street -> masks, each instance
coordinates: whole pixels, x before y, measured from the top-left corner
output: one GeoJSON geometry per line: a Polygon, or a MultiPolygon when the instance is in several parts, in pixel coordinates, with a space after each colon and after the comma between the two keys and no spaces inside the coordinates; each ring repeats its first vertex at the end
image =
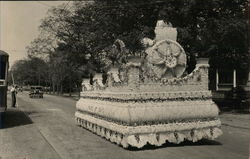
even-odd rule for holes
{"type": "Polygon", "coordinates": [[[187,142],[177,145],[168,143],[160,147],[147,146],[142,149],[137,149],[133,148],[125,149],[110,142],[105,139],[98,136],[83,128],[76,126],[74,119],[75,108],[76,100],[64,97],[48,95],[44,95],[44,99],[30,99],[27,92],[18,93],[18,108],[10,108],[10,96],[8,96],[8,107],[6,127],[5,129],[0,130],[0,159],[6,158],[11,159],[17,159],[21,158],[32,159],[44,158],[49,159],[76,159],[80,158],[89,159],[100,159],[104,158],[109,159],[150,159],[154,158],[161,159],[249,159],[250,130],[249,121],[249,114],[240,114],[236,115],[226,114],[221,114],[223,135],[218,138],[214,141],[203,140],[196,143],[187,142]]]}

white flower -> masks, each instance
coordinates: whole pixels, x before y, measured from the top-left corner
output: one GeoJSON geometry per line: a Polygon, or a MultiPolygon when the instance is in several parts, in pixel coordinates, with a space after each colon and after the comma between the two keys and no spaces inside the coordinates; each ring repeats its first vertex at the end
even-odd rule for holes
{"type": "Polygon", "coordinates": [[[145,47],[152,46],[153,46],[154,42],[154,41],[149,38],[143,38],[141,42],[145,47]]]}
{"type": "Polygon", "coordinates": [[[176,57],[170,56],[167,58],[166,57],[165,64],[166,66],[170,68],[174,68],[177,64],[177,60],[176,57]]]}

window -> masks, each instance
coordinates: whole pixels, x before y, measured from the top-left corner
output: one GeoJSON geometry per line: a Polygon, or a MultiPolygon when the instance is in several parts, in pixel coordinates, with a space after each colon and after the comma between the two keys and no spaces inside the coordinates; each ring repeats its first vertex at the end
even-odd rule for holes
{"type": "Polygon", "coordinates": [[[219,75],[219,84],[233,84],[233,70],[228,70],[224,69],[226,70],[220,70],[218,71],[219,75]]]}
{"type": "Polygon", "coordinates": [[[233,77],[234,79],[233,74],[233,70],[227,69],[222,69],[224,70],[220,69],[222,70],[218,70],[218,89],[220,90],[227,91],[232,89],[233,87],[233,81],[234,83],[233,79],[234,81],[233,77]]]}

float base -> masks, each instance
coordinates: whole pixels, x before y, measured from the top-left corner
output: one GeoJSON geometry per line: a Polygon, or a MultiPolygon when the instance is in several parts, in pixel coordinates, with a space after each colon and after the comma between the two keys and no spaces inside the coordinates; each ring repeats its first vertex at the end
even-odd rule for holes
{"type": "Polygon", "coordinates": [[[138,125],[131,126],[119,124],[120,123],[110,121],[95,117],[89,114],[82,113],[77,111],[75,114],[76,123],[80,126],[89,130],[103,137],[112,142],[122,146],[126,148],[130,146],[141,148],[147,144],[155,145],[156,146],[160,146],[167,142],[173,143],[177,144],[186,140],[190,141],[195,142],[202,139],[208,139],[212,140],[223,134],[220,128],[221,123],[219,119],[210,120],[204,121],[196,121],[178,122],[162,124],[150,125],[138,125]]]}

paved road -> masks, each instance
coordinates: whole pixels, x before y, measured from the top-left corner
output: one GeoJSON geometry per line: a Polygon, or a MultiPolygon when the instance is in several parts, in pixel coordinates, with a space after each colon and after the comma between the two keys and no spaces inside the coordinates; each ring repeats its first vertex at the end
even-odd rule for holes
{"type": "MultiPolygon", "coordinates": [[[[29,99],[27,93],[18,93],[18,102],[19,108],[17,109],[10,108],[7,114],[7,119],[9,120],[6,125],[7,128],[0,130],[0,158],[15,158],[38,159],[42,158],[51,159],[76,159],[80,158],[85,159],[151,159],[155,158],[160,159],[249,159],[250,129],[246,128],[228,126],[228,123],[222,127],[224,134],[215,141],[210,141],[206,140],[196,143],[186,142],[180,145],[166,144],[164,146],[156,148],[151,146],[148,146],[141,150],[133,149],[124,149],[86,130],[75,125],[74,117],[75,105],[76,101],[69,98],[45,95],[44,99],[29,99]]],[[[231,117],[227,114],[227,123],[231,117]]]]}

